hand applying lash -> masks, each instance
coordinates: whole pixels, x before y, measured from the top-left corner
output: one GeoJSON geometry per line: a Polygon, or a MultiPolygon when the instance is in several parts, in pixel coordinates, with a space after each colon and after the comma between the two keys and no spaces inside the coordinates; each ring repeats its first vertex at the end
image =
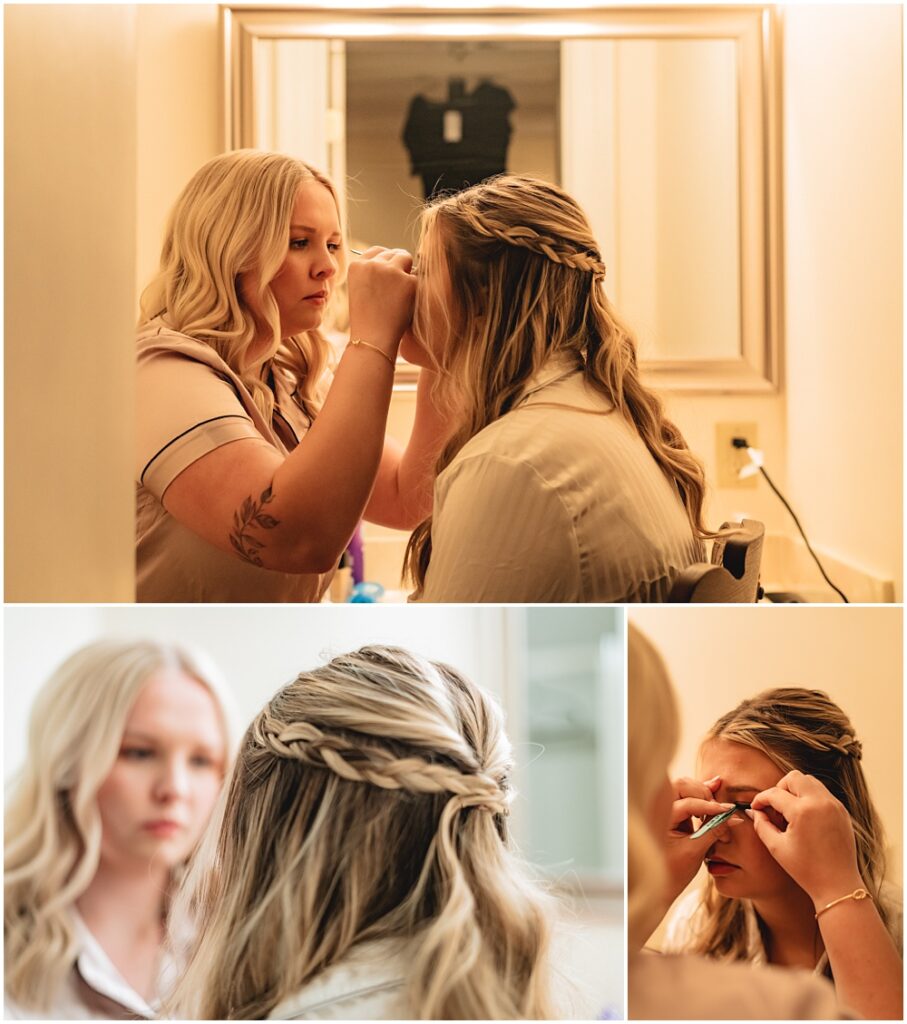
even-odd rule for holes
{"type": "Polygon", "coordinates": [[[868,1019],[900,1019],[902,1010],[902,963],[876,904],[858,870],[855,837],[851,818],[843,804],[816,778],[796,770],[788,773],[774,786],[755,795],[747,815],[752,818],[757,835],[772,856],[813,900],[819,929],[831,965],[841,1001],[868,1019]],[[773,815],[783,815],[785,827],[781,829],[771,820],[773,815]]]}

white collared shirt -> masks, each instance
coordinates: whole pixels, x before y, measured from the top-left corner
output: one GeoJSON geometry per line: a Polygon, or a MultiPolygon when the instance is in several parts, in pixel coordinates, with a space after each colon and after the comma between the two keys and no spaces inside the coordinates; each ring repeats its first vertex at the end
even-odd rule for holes
{"type": "Polygon", "coordinates": [[[355,947],[338,963],[324,970],[293,995],[281,1001],[269,1014],[269,1019],[404,1020],[414,1018],[405,995],[406,958],[400,951],[400,944],[387,940],[364,942],[355,947]]]}
{"type": "Polygon", "coordinates": [[[98,1011],[86,1005],[80,993],[79,978],[95,992],[123,1007],[128,1012],[110,1019],[118,1019],[128,1014],[151,1020],[157,1016],[157,1000],[150,1004],[130,986],[125,980],[78,913],[73,908],[71,912],[77,940],[80,948],[75,965],[48,1010],[34,1010],[20,1006],[6,998],[4,1008],[4,1019],[48,1020],[98,1020],[98,1011]]]}

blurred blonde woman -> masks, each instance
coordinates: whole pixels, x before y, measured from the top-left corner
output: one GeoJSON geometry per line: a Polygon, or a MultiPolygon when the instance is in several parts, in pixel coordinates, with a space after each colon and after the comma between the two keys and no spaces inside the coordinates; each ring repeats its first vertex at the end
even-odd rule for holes
{"type": "MultiPolygon", "coordinates": [[[[822,940],[835,968],[836,992],[827,979],[802,969],[718,961],[696,954],[651,953],[642,949],[684,883],[682,874],[714,844],[712,832],[692,840],[690,818],[702,820],[734,806],[728,801],[717,801],[711,788],[687,796],[666,775],[676,748],[679,729],[675,699],[663,661],[651,643],[631,625],[629,639],[628,726],[628,850],[629,1010],[632,1019],[850,1019],[855,1012],[868,1018],[888,1018],[897,1006],[886,984],[887,965],[892,949],[890,938],[871,900],[844,899],[818,916],[822,940]]],[[[857,857],[848,814],[816,796],[814,788],[788,772],[777,785],[752,795],[756,826],[774,855],[808,892],[819,877],[838,898],[848,894],[857,857]],[[784,803],[785,832],[774,826],[765,812],[774,802],[784,803]],[[781,790],[791,799],[777,797],[781,790]]],[[[722,829],[737,832],[751,827],[735,815],[722,829]]]]}
{"type": "Polygon", "coordinates": [[[501,176],[434,203],[423,214],[413,335],[405,336],[402,351],[409,360],[440,371],[436,400],[450,418],[448,437],[436,465],[434,508],[410,537],[406,565],[415,584],[414,598],[422,601],[609,602],[664,600],[678,571],[702,557],[704,484],[703,471],[675,425],[665,417],[659,398],[641,383],[634,339],[613,311],[604,291],[605,265],[587,220],[577,203],[557,186],[528,177],[501,176]]]}
{"type": "Polygon", "coordinates": [[[395,647],[373,646],[336,658],[285,686],[255,719],[245,735],[227,790],[220,823],[214,820],[179,902],[198,936],[168,1012],[183,1019],[342,1018],[348,1019],[535,1018],[551,1016],[546,904],[508,847],[510,751],[498,709],[487,696],[452,669],[395,647]]]}
{"type": "Polygon", "coordinates": [[[215,674],[194,655],[174,647],[148,642],[99,641],[76,652],[52,675],[35,700],[30,719],[27,760],[10,793],[5,814],[5,1017],[47,1019],[154,1018],[167,968],[163,951],[164,922],[174,882],[195,846],[219,794],[228,755],[228,713],[215,674]]]}
{"type": "MultiPolygon", "coordinates": [[[[864,1016],[900,1018],[902,985],[902,912],[900,891],[886,882],[885,834],[862,769],[862,746],[846,713],[821,691],[790,687],[767,690],[743,702],[717,720],[703,742],[699,757],[704,782],[685,778],[675,783],[677,800],[718,798],[755,807],[739,815],[740,827],[720,826],[697,843],[678,838],[673,851],[684,853],[684,863],[674,860],[681,889],[704,861],[709,877],[704,888],[689,893],[673,911],[667,926],[666,949],[694,951],[714,958],[804,967],[844,985],[847,1003],[864,1016]],[[803,848],[803,863],[785,844],[790,831],[807,811],[825,831],[815,831],[815,846],[803,848]],[[836,919],[850,924],[851,943],[838,946],[827,938],[825,925],[836,919]],[[871,957],[875,968],[857,983],[853,980],[853,958],[871,957]]],[[[677,809],[678,833],[692,828],[677,809]]]]}
{"type": "Polygon", "coordinates": [[[414,430],[405,453],[384,435],[398,344],[411,319],[415,287],[409,253],[370,247],[348,272],[350,339],[331,380],[328,373],[329,345],[319,329],[333,294],[347,267],[336,194],[329,180],[309,165],[281,154],[240,149],[214,158],[197,172],[176,202],[166,230],[159,272],[142,295],[138,340],[137,593],[139,601],[318,601],[361,516],[390,527],[412,528],[431,507],[430,468],[438,452],[440,424],[427,397],[429,373],[420,383],[414,430]]]}

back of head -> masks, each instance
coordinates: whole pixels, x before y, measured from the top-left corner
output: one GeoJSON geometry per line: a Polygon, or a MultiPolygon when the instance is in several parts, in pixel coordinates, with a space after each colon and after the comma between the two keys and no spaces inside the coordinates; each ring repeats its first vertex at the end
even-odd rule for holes
{"type": "MultiPolygon", "coordinates": [[[[862,746],[846,713],[825,692],[798,687],[784,687],[766,690],[743,701],[716,721],[705,740],[721,738],[762,751],[784,774],[795,769],[814,776],[845,806],[851,818],[856,842],[858,868],[867,887],[876,899],[883,920],[890,925],[885,904],[878,899],[885,872],[884,831],[880,818],[871,798],[862,765],[862,746]]],[[[742,955],[744,930],[740,902],[721,896],[710,886],[707,898],[706,926],[702,929],[701,951],[721,955],[742,955]]]]}
{"type": "Polygon", "coordinates": [[[648,639],[631,624],[628,630],[628,929],[631,949],[638,949],[644,944],[666,909],[664,901],[667,878],[663,852],[659,840],[653,833],[649,808],[659,788],[666,778],[669,764],[674,755],[678,736],[678,718],[675,700],[666,669],[660,655],[648,639]]]}
{"type": "MultiPolygon", "coordinates": [[[[633,425],[661,470],[676,485],[696,536],[710,535],[703,525],[704,474],[676,426],[665,417],[660,399],[641,382],[634,337],[614,312],[604,290],[605,267],[588,221],[579,204],[557,185],[527,176],[503,175],[432,203],[423,214],[420,248],[420,287],[417,292],[414,327],[417,338],[436,338],[431,347],[440,371],[439,396],[454,412],[455,426],[435,468],[439,474],[471,437],[512,409],[524,395],[534,375],[553,358],[582,370],[585,381],[633,425]],[[440,333],[435,318],[446,309],[446,321],[440,333]],[[451,301],[447,301],[444,285],[445,273],[451,283],[451,301]]],[[[408,570],[420,589],[430,557],[430,519],[415,531],[407,555],[408,570]]]]}
{"type": "Polygon", "coordinates": [[[258,372],[262,364],[272,358],[290,372],[306,401],[314,401],[316,387],[327,358],[326,344],[316,330],[295,338],[282,340],[277,303],[268,287],[287,255],[290,220],[300,184],[317,180],[334,195],[332,183],[310,165],[280,153],[243,149],[219,155],[199,169],[184,189],[173,208],[166,226],[159,271],[140,297],[143,323],[161,314],[169,328],[208,343],[243,380],[269,415],[271,408],[258,372]],[[271,345],[250,355],[263,325],[257,323],[248,304],[253,297],[265,318],[271,345]],[[255,297],[241,294],[238,276],[251,272],[258,274],[259,292],[255,297]]]}
{"type": "Polygon", "coordinates": [[[363,940],[418,940],[407,952],[410,1002],[417,1017],[495,1017],[544,1015],[547,997],[544,967],[547,929],[540,899],[507,849],[510,753],[498,710],[488,697],[448,666],[432,663],[399,648],[373,646],[339,657],[286,685],[255,719],[246,734],[227,793],[219,826],[213,822],[207,849],[180,899],[198,931],[171,1008],[177,1015],[210,1018],[259,1018],[363,940]]]}
{"type": "MultiPolygon", "coordinates": [[[[127,716],[145,682],[158,671],[177,668],[203,683],[223,702],[216,676],[199,656],[173,646],[146,641],[98,641],[75,652],[54,672],[37,696],[30,715],[27,760],[12,787],[5,811],[5,984],[7,993],[23,1006],[46,1009],[71,967],[76,953],[70,910],[95,875],[99,861],[102,831],[96,796],[117,757],[127,716]]],[[[228,729],[227,713],[221,703],[226,734],[228,729]]]]}

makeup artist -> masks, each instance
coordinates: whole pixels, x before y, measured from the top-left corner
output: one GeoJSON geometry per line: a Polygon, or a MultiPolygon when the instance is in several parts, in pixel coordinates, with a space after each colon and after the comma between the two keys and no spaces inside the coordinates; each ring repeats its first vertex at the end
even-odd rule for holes
{"type": "Polygon", "coordinates": [[[431,511],[431,470],[440,448],[442,425],[429,400],[432,372],[421,371],[414,430],[405,451],[384,436],[399,341],[411,321],[415,289],[411,256],[402,250],[369,249],[349,270],[351,340],[331,377],[328,368],[329,345],[319,329],[334,288],[347,266],[336,195],[328,179],[302,162],[280,154],[241,149],[213,159],[196,173],[177,201],[166,230],[159,272],[142,295],[138,340],[137,600],[155,602],[266,602],[319,601],[360,517],[401,530],[413,527],[431,511]]]}

